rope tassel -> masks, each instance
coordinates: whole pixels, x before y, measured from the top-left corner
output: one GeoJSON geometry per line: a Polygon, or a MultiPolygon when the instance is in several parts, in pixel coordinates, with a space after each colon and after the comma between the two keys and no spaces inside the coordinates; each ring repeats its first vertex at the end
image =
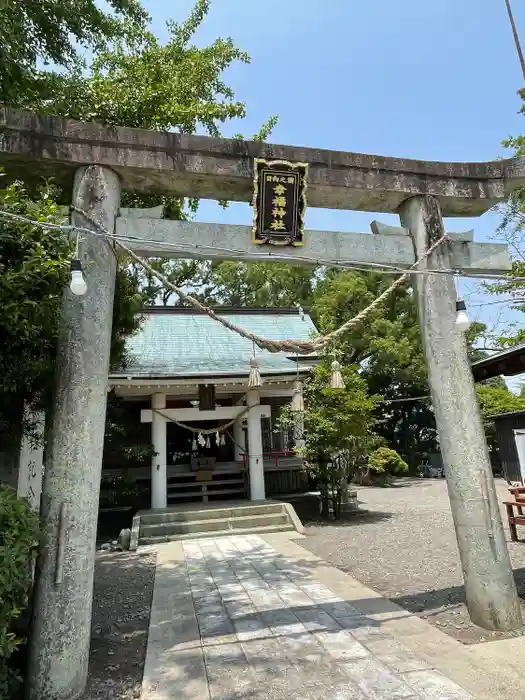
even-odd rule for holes
{"type": "Polygon", "coordinates": [[[332,374],[331,375],[330,387],[333,389],[344,389],[345,386],[341,371],[342,368],[340,363],[336,360],[334,360],[331,365],[332,374]]]}
{"type": "Polygon", "coordinates": [[[257,361],[255,357],[253,357],[250,362],[250,370],[248,382],[248,388],[257,388],[262,386],[262,380],[259,369],[257,361]]]}
{"type": "Polygon", "coordinates": [[[304,412],[303,384],[299,381],[295,381],[294,386],[293,395],[291,405],[292,411],[297,413],[304,412]]]}

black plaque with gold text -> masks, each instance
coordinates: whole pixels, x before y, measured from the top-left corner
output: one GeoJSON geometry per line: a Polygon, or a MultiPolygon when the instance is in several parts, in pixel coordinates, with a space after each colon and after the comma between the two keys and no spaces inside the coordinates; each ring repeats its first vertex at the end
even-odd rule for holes
{"type": "Polygon", "coordinates": [[[306,195],[308,172],[308,163],[295,163],[279,160],[254,159],[253,242],[257,244],[289,245],[298,246],[304,245],[304,222],[307,204],[306,195]]]}

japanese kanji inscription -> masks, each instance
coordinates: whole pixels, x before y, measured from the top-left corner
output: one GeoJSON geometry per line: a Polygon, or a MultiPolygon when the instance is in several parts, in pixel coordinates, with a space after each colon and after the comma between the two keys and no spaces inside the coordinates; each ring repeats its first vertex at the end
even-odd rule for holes
{"type": "Polygon", "coordinates": [[[257,244],[289,245],[300,246],[304,244],[304,220],[307,206],[306,195],[308,172],[308,163],[295,163],[279,160],[254,159],[253,234],[253,241],[257,244]]]}

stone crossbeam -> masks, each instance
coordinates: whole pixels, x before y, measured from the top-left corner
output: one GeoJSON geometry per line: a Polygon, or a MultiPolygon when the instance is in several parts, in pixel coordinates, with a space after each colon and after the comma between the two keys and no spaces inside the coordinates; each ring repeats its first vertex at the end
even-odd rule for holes
{"type": "Polygon", "coordinates": [[[95,163],[115,170],[120,176],[123,189],[131,191],[158,192],[180,196],[250,202],[252,198],[253,158],[261,157],[309,163],[308,204],[313,207],[382,212],[396,212],[403,201],[415,195],[428,194],[438,198],[444,216],[478,216],[505,198],[514,187],[525,182],[525,158],[519,158],[480,163],[451,163],[415,160],[228,139],[223,139],[100,125],[38,114],[0,106],[0,165],[5,168],[8,177],[52,175],[57,183],[67,186],[75,169],[95,163]]]}
{"type": "MultiPolygon", "coordinates": [[[[134,216],[117,217],[115,234],[135,239],[123,241],[134,253],[147,257],[193,258],[256,261],[281,261],[300,264],[304,264],[306,258],[324,265],[328,260],[337,265],[352,262],[383,264],[406,269],[415,262],[413,242],[409,235],[401,233],[347,233],[324,231],[305,231],[305,245],[301,247],[260,246],[252,243],[251,227],[247,226],[186,222],[154,218],[138,218],[134,216]]],[[[491,274],[508,271],[511,266],[507,245],[500,244],[472,242],[471,231],[464,234],[451,234],[451,257],[453,268],[471,272],[491,274]]]]}

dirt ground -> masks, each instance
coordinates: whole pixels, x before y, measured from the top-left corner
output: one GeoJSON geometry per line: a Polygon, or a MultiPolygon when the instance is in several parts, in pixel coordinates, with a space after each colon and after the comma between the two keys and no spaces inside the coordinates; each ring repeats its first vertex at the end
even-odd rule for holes
{"type": "MultiPolygon", "coordinates": [[[[348,517],[342,522],[329,524],[311,523],[306,526],[307,539],[299,540],[299,544],[405,608],[427,620],[463,643],[470,644],[524,634],[525,630],[510,634],[488,632],[472,624],[466,610],[461,570],[446,487],[445,479],[401,479],[396,486],[387,488],[357,487],[360,508],[366,511],[348,517]]],[[[507,538],[519,594],[525,600],[525,542],[511,543],[506,523],[504,519],[507,538]]],[[[499,478],[496,482],[500,503],[508,497],[507,483],[499,478]]],[[[518,535],[525,538],[525,529],[518,528],[518,535]]]]}
{"type": "Polygon", "coordinates": [[[92,634],[88,686],[82,700],[127,700],[140,697],[155,572],[156,554],[139,555],[119,552],[109,553],[98,552],[96,560],[92,634]]]}

